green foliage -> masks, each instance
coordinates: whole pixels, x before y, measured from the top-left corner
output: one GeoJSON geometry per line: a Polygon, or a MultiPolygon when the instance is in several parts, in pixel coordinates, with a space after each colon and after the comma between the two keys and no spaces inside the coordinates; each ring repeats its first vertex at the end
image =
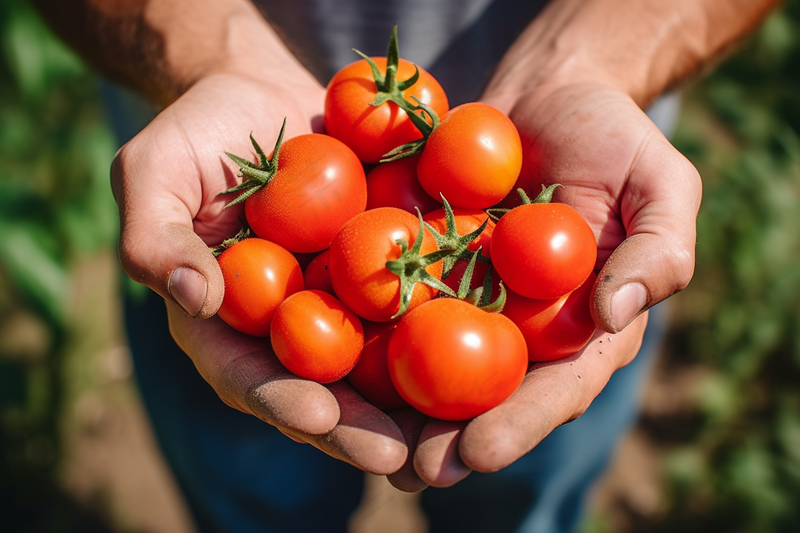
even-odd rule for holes
{"type": "Polygon", "coordinates": [[[772,16],[746,47],[693,90],[675,144],[695,163],[704,178],[704,198],[698,223],[697,273],[683,300],[678,330],[674,332],[671,357],[681,364],[701,364],[713,370],[699,390],[697,412],[700,422],[692,439],[670,456],[665,466],[672,501],[660,531],[791,532],[800,529],[800,508],[795,503],[800,490],[800,232],[800,72],[800,6],[793,2],[772,16]]]}

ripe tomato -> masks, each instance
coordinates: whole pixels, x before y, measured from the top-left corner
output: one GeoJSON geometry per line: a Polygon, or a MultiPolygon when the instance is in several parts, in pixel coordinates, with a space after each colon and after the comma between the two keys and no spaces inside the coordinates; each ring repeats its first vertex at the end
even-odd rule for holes
{"type": "MultiPolygon", "coordinates": [[[[400,279],[386,267],[386,262],[397,259],[402,253],[401,246],[395,242],[401,238],[411,246],[417,235],[419,224],[418,218],[400,209],[386,207],[365,211],[347,222],[333,240],[329,250],[328,263],[333,289],[345,305],[363,318],[377,322],[388,322],[400,310],[400,279]]],[[[418,282],[413,289],[410,309],[434,297],[438,290],[418,282]]],[[[429,230],[425,229],[420,253],[424,255],[436,251],[437,246],[429,230]]],[[[428,266],[425,270],[437,279],[441,277],[441,261],[428,266]]]]}
{"type": "Polygon", "coordinates": [[[345,222],[366,208],[366,183],[363,167],[353,152],[336,139],[320,134],[308,134],[292,138],[284,142],[280,148],[277,173],[271,182],[245,200],[245,216],[251,228],[258,236],[272,241],[293,252],[317,252],[327,248],[333,237],[345,222]]]}
{"type": "Polygon", "coordinates": [[[328,251],[325,250],[312,259],[308,264],[304,272],[304,282],[306,290],[319,290],[335,295],[331,283],[328,268],[328,251]]]}
{"type": "Polygon", "coordinates": [[[367,173],[367,210],[379,207],[395,207],[416,214],[417,207],[423,215],[440,207],[441,203],[428,195],[419,183],[416,172],[416,166],[419,158],[415,156],[380,164],[367,173]]]}
{"type": "MultiPolygon", "coordinates": [[[[399,146],[422,137],[405,112],[390,100],[378,106],[370,106],[378,92],[371,68],[367,61],[362,59],[346,66],[336,73],[327,86],[324,110],[324,123],[327,134],[342,141],[354,151],[360,160],[366,163],[378,163],[386,153],[399,146]]],[[[449,106],[445,92],[436,80],[426,71],[420,68],[418,81],[402,93],[407,101],[413,102],[412,96],[432,108],[442,117],[448,110],[449,106]]],[[[396,78],[401,81],[410,78],[415,72],[414,64],[400,58],[396,78]]],[[[385,72],[387,59],[383,57],[372,57],[381,72],[385,72]]]]}
{"type": "Polygon", "coordinates": [[[289,297],[279,306],[273,318],[270,330],[270,338],[273,349],[280,362],[291,372],[301,377],[323,383],[329,383],[343,378],[355,365],[363,348],[364,338],[363,329],[359,318],[334,297],[326,292],[312,290],[304,290],[289,297]]]}
{"type": "Polygon", "coordinates": [[[303,289],[303,274],[297,261],[291,253],[278,245],[269,241],[257,238],[247,238],[235,244],[223,252],[217,259],[223,275],[225,293],[218,314],[224,321],[239,331],[250,335],[265,337],[269,335],[271,321],[276,310],[285,298],[303,289]]]}
{"type": "Polygon", "coordinates": [[[390,375],[399,393],[411,405],[427,415],[444,420],[463,420],[472,418],[500,404],[519,387],[527,370],[528,358],[524,339],[518,328],[504,315],[484,311],[463,301],[451,298],[440,298],[423,304],[403,317],[399,322],[389,344],[388,359],[390,375]]]}
{"type": "Polygon", "coordinates": [[[396,323],[379,323],[363,321],[365,336],[364,347],[356,365],[347,376],[347,380],[356,391],[366,400],[376,407],[383,410],[390,410],[408,407],[408,403],[397,392],[391,380],[388,367],[388,345],[395,327],[396,323]]]}
{"type": "Polygon", "coordinates": [[[493,232],[491,242],[491,255],[494,266],[508,287],[522,296],[535,299],[547,299],[558,298],[572,291],[582,284],[593,269],[596,261],[597,247],[593,231],[579,213],[566,204],[552,203],[534,203],[513,208],[500,219],[493,232]]]}
{"type": "Polygon", "coordinates": [[[555,360],[574,355],[587,344],[595,332],[596,327],[591,315],[590,304],[592,289],[596,276],[592,271],[584,283],[576,290],[559,298],[548,300],[537,300],[526,298],[508,290],[506,302],[502,313],[513,321],[521,331],[527,343],[529,360],[538,362],[555,360]]]}
{"type": "Polygon", "coordinates": [[[520,138],[516,128],[509,118],[495,108],[483,103],[474,102],[458,106],[450,111],[428,137],[417,167],[418,178],[425,191],[431,196],[438,199],[442,193],[453,207],[475,208],[479,209],[492,206],[505,197],[511,190],[520,172],[522,161],[522,151],[520,138]]]}

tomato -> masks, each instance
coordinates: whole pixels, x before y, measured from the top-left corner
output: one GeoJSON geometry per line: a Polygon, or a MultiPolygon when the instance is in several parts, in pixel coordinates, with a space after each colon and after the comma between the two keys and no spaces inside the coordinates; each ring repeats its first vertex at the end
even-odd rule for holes
{"type": "Polygon", "coordinates": [[[378,165],[367,173],[367,209],[373,209],[379,207],[395,207],[416,214],[416,207],[423,213],[427,213],[441,207],[441,202],[430,197],[418,182],[416,171],[418,156],[396,160],[378,165]]]}
{"type": "Polygon", "coordinates": [[[356,364],[364,344],[364,332],[360,321],[356,315],[330,294],[314,290],[305,290],[290,296],[278,308],[274,315],[270,330],[270,338],[274,352],[282,364],[291,372],[301,377],[323,383],[329,383],[343,378],[356,364]]]}
{"type": "Polygon", "coordinates": [[[390,375],[397,390],[406,401],[424,414],[444,420],[466,420],[479,415],[500,404],[518,388],[524,377],[529,363],[524,339],[518,328],[504,315],[484,311],[463,301],[452,298],[440,298],[423,304],[401,318],[389,343],[388,358],[390,375]]]}
{"type": "MultiPolygon", "coordinates": [[[[333,289],[343,303],[361,317],[371,321],[380,322],[390,321],[400,308],[400,281],[397,275],[386,268],[386,262],[399,258],[402,252],[401,246],[395,241],[403,239],[411,246],[417,235],[419,227],[419,218],[399,209],[387,207],[365,211],[347,222],[333,240],[329,250],[328,263],[333,289]]],[[[438,290],[418,282],[414,287],[409,309],[433,298],[438,290]]],[[[436,251],[437,246],[429,230],[425,229],[420,253],[424,255],[436,251]]],[[[425,270],[434,277],[441,278],[441,261],[428,266],[425,270]]]]}
{"type": "Polygon", "coordinates": [[[303,289],[303,274],[297,261],[291,253],[278,245],[269,241],[257,238],[247,238],[235,244],[223,252],[217,259],[223,275],[224,285],[224,298],[217,314],[227,323],[239,331],[250,335],[265,337],[269,335],[271,321],[276,310],[285,298],[303,289]]]}
{"type": "Polygon", "coordinates": [[[429,136],[422,151],[417,168],[418,178],[425,191],[431,196],[438,199],[442,193],[453,207],[484,208],[494,205],[506,196],[512,188],[520,172],[522,161],[522,151],[520,138],[515,126],[508,117],[495,108],[483,103],[473,102],[453,108],[429,136]]]}
{"type": "MultiPolygon", "coordinates": [[[[478,237],[467,246],[468,250],[474,251],[481,247],[481,255],[487,259],[491,257],[490,246],[491,237],[495,224],[484,211],[477,209],[454,208],[453,212],[455,221],[455,229],[459,235],[466,235],[476,230],[488,219],[487,225],[478,237]]],[[[468,260],[458,259],[450,273],[443,281],[449,287],[457,291],[468,264],[468,260]]],[[[447,229],[445,212],[442,207],[423,216],[423,220],[429,224],[440,234],[444,234],[447,229]]],[[[472,278],[471,288],[476,288],[482,286],[490,263],[476,262],[472,278]]],[[[493,291],[497,286],[498,276],[493,275],[493,291]]]]}
{"type": "MultiPolygon", "coordinates": [[[[362,59],[344,67],[335,74],[328,84],[324,108],[324,123],[327,134],[342,141],[354,151],[360,160],[366,163],[376,163],[388,152],[399,146],[422,137],[405,112],[393,102],[389,101],[377,106],[368,105],[375,100],[378,91],[371,68],[367,61],[362,59]]],[[[426,71],[420,68],[418,81],[402,93],[405,99],[415,104],[413,97],[433,108],[436,113],[442,116],[449,110],[448,98],[439,83],[426,71]]],[[[409,78],[415,73],[415,65],[400,58],[396,78],[401,81],[409,78]]],[[[372,57],[381,72],[385,72],[387,59],[383,57],[372,57]]]]}
{"type": "Polygon", "coordinates": [[[328,268],[328,251],[326,250],[317,255],[315,258],[310,261],[304,272],[304,282],[306,290],[319,290],[335,295],[331,283],[328,268]]]}
{"type": "Polygon", "coordinates": [[[365,321],[363,325],[365,334],[364,348],[356,365],[347,376],[347,380],[356,391],[366,400],[376,407],[383,410],[390,410],[408,407],[408,403],[397,392],[391,380],[388,367],[388,345],[395,327],[396,323],[378,323],[365,321]]]}
{"type": "Polygon", "coordinates": [[[321,134],[308,134],[292,138],[284,142],[280,148],[277,171],[272,181],[245,200],[245,216],[251,228],[258,236],[272,241],[293,252],[317,252],[327,248],[333,237],[345,222],[366,208],[366,182],[363,167],[353,152],[343,144],[335,139],[321,134]]]}
{"type": "Polygon", "coordinates": [[[566,204],[552,203],[534,203],[513,208],[500,219],[493,232],[491,242],[491,255],[494,266],[508,287],[522,296],[535,299],[547,299],[558,298],[574,290],[584,282],[594,268],[597,254],[597,247],[593,231],[579,213],[566,204]]]}
{"type": "Polygon", "coordinates": [[[508,290],[506,302],[502,313],[513,321],[521,331],[527,343],[529,360],[538,362],[555,360],[574,355],[587,344],[595,332],[596,327],[591,315],[590,304],[592,290],[596,275],[592,272],[583,284],[576,290],[559,298],[548,300],[537,300],[526,298],[508,290]]]}

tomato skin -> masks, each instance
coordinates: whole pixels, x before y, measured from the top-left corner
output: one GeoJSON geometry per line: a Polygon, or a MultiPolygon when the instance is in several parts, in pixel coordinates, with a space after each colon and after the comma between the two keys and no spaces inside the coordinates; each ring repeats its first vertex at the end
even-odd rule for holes
{"type": "Polygon", "coordinates": [[[566,204],[554,203],[521,205],[506,213],[497,224],[492,234],[491,253],[493,264],[508,287],[522,296],[535,299],[549,299],[558,298],[574,290],[582,284],[593,270],[597,255],[597,247],[593,231],[579,213],[566,204]]]}
{"type": "Polygon", "coordinates": [[[467,303],[453,298],[440,298],[423,304],[403,317],[399,322],[389,343],[388,360],[390,374],[397,390],[406,401],[424,414],[444,420],[466,420],[479,415],[500,404],[519,387],[527,371],[528,359],[524,338],[517,327],[505,315],[489,313],[467,303]]]}
{"type": "Polygon", "coordinates": [[[304,288],[303,275],[298,262],[292,254],[275,243],[260,238],[249,238],[235,244],[226,250],[217,258],[223,277],[225,289],[223,301],[217,314],[228,324],[239,331],[250,335],[264,337],[269,335],[271,321],[276,310],[284,299],[304,288]]]}
{"type": "Polygon", "coordinates": [[[366,208],[366,182],[363,167],[351,150],[335,139],[321,134],[306,134],[286,140],[281,147],[276,176],[269,184],[245,200],[245,216],[252,230],[260,237],[273,241],[291,251],[300,253],[317,252],[327,248],[333,237],[345,222],[366,208]]]}
{"type": "MultiPolygon", "coordinates": [[[[333,289],[343,303],[361,317],[374,322],[389,322],[400,309],[400,279],[385,267],[386,262],[397,259],[401,254],[401,246],[395,243],[396,239],[405,239],[412,246],[419,228],[418,218],[400,209],[386,207],[366,211],[348,221],[334,239],[329,250],[328,263],[333,289]]],[[[434,297],[438,290],[418,282],[413,289],[409,310],[434,297]]],[[[433,252],[438,249],[430,231],[425,228],[420,255],[433,252]]],[[[441,261],[427,267],[426,272],[440,279],[442,268],[441,261]]]]}
{"type": "MultiPolygon", "coordinates": [[[[328,84],[324,108],[324,121],[326,133],[348,145],[363,163],[377,163],[390,151],[399,146],[422,137],[405,112],[391,101],[375,107],[368,105],[376,98],[377,90],[372,71],[367,61],[362,59],[344,67],[335,74],[328,84]]],[[[430,106],[441,116],[448,112],[449,106],[445,92],[437,81],[424,69],[419,68],[419,78],[416,83],[404,91],[405,98],[413,103],[413,97],[430,106]]],[[[403,80],[410,78],[415,72],[414,64],[400,58],[396,79],[403,80]]],[[[381,72],[385,72],[386,57],[371,57],[381,72]]]]}
{"type": "Polygon", "coordinates": [[[431,197],[439,199],[441,192],[453,207],[475,208],[480,209],[492,206],[504,198],[514,186],[522,166],[522,150],[520,138],[516,128],[509,118],[496,108],[476,101],[453,108],[429,136],[423,149],[417,169],[420,184],[431,197]]]}
{"type": "Polygon", "coordinates": [[[416,207],[424,214],[441,207],[441,202],[430,197],[421,186],[417,177],[416,168],[419,156],[405,158],[378,165],[367,173],[367,210],[379,207],[395,207],[416,214],[416,207]]]}
{"type": "Polygon", "coordinates": [[[356,391],[366,400],[376,407],[382,410],[391,410],[403,408],[409,406],[396,390],[390,376],[388,366],[388,345],[397,323],[379,323],[364,321],[363,324],[365,336],[364,347],[356,365],[347,376],[347,380],[356,391]]]}
{"type": "Polygon", "coordinates": [[[550,361],[571,356],[583,348],[592,337],[596,329],[590,310],[590,300],[596,275],[592,272],[585,282],[576,290],[559,298],[548,300],[536,300],[525,298],[508,289],[506,302],[502,313],[513,321],[521,331],[527,343],[529,360],[536,362],[550,361]]]}
{"type": "Polygon", "coordinates": [[[282,364],[291,372],[301,377],[323,383],[330,383],[344,377],[355,365],[363,348],[364,338],[363,328],[359,318],[329,293],[313,290],[304,290],[289,297],[279,306],[273,318],[270,330],[270,338],[274,352],[282,364]]]}
{"type": "Polygon", "coordinates": [[[305,287],[308,290],[319,290],[335,296],[335,293],[331,284],[328,268],[328,250],[325,250],[312,259],[308,264],[303,274],[305,287]]]}

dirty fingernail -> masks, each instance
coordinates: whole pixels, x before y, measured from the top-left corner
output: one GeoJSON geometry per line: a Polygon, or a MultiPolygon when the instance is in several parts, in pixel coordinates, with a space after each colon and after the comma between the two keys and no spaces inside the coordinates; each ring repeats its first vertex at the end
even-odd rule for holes
{"type": "Polygon", "coordinates": [[[612,297],[611,304],[612,325],[616,331],[620,331],[628,325],[643,309],[647,302],[647,292],[644,286],[637,282],[632,282],[621,287],[612,297]]]}
{"type": "Polygon", "coordinates": [[[200,273],[193,269],[188,267],[179,267],[174,270],[170,276],[168,284],[168,292],[172,297],[184,310],[189,315],[193,317],[199,313],[205,300],[207,291],[207,283],[204,277],[200,273]]]}

